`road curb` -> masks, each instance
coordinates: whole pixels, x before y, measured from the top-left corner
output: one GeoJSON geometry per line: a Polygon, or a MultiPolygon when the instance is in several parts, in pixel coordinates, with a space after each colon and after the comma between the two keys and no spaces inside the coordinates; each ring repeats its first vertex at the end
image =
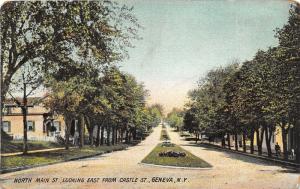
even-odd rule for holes
{"type": "Polygon", "coordinates": [[[195,170],[212,170],[213,168],[214,167],[208,168],[192,167],[185,167],[171,166],[159,165],[155,164],[141,163],[141,162],[137,164],[142,165],[154,167],[168,168],[175,169],[195,170]]]}

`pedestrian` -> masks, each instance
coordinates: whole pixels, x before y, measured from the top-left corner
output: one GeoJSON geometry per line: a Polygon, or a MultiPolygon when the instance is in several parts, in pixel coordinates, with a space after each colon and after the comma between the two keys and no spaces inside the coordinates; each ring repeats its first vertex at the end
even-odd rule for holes
{"type": "Polygon", "coordinates": [[[78,146],[79,140],[79,132],[75,131],[74,136],[74,141],[73,142],[74,146],[78,146]]]}
{"type": "Polygon", "coordinates": [[[275,146],[275,150],[277,158],[279,155],[280,157],[280,152],[281,150],[279,145],[278,142],[277,142],[275,146]]]}

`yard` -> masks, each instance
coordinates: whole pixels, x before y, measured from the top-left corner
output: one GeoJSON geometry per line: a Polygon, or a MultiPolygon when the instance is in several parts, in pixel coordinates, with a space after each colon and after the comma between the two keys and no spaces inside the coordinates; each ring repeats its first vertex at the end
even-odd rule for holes
{"type": "Polygon", "coordinates": [[[72,148],[68,150],[63,150],[65,149],[60,150],[43,152],[33,153],[32,153],[25,155],[18,155],[12,156],[2,157],[2,167],[3,169],[19,167],[38,165],[46,164],[50,163],[66,161],[71,159],[89,156],[98,154],[102,153],[106,153],[114,151],[126,149],[129,146],[124,144],[119,144],[121,145],[109,146],[92,147],[76,148],[72,148]]]}
{"type": "MultiPolygon", "coordinates": [[[[22,152],[23,146],[23,141],[21,140],[2,140],[2,144],[1,153],[9,153],[22,152]]],[[[31,150],[38,150],[55,148],[64,147],[63,145],[54,142],[40,141],[28,141],[28,149],[31,150]]]]}

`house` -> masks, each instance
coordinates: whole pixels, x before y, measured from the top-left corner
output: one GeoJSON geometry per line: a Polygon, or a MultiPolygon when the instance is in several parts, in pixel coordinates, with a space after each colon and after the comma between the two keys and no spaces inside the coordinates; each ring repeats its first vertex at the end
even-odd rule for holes
{"type": "MultiPolygon", "coordinates": [[[[62,116],[57,115],[53,115],[49,110],[45,108],[40,97],[32,97],[27,99],[27,105],[32,105],[32,107],[28,107],[27,122],[27,131],[28,140],[53,141],[54,141],[56,136],[60,136],[64,137],[65,126],[64,121],[62,116]]],[[[23,139],[23,116],[21,108],[16,106],[16,103],[12,99],[8,99],[4,101],[3,131],[9,135],[13,137],[14,140],[19,140],[23,139]]],[[[16,100],[22,102],[21,98],[16,100]]]]}

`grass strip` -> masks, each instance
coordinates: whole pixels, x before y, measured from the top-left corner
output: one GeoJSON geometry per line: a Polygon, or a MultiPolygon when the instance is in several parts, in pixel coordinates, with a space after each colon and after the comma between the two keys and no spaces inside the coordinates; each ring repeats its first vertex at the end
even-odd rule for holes
{"type": "Polygon", "coordinates": [[[11,168],[28,166],[45,164],[50,163],[65,161],[75,158],[78,158],[92,155],[97,154],[103,152],[108,152],[126,149],[129,146],[125,144],[118,144],[120,145],[110,146],[90,147],[76,148],[72,148],[68,150],[62,150],[43,152],[33,153],[25,155],[18,155],[14,156],[2,157],[2,168],[4,169],[11,168]]]}
{"type": "MultiPolygon", "coordinates": [[[[1,153],[9,153],[22,152],[23,148],[23,142],[22,140],[12,141],[7,140],[3,140],[2,143],[1,153]]],[[[64,147],[63,145],[54,142],[42,141],[28,141],[28,146],[29,150],[39,150],[55,148],[64,147]]]]}
{"type": "Polygon", "coordinates": [[[170,147],[162,146],[162,144],[158,144],[142,161],[142,163],[146,163],[151,164],[168,166],[187,167],[207,168],[213,167],[210,164],[198,157],[180,147],[181,146],[175,145],[170,147]],[[183,157],[160,157],[159,154],[161,152],[167,152],[165,151],[185,152],[187,156],[183,157]]]}

